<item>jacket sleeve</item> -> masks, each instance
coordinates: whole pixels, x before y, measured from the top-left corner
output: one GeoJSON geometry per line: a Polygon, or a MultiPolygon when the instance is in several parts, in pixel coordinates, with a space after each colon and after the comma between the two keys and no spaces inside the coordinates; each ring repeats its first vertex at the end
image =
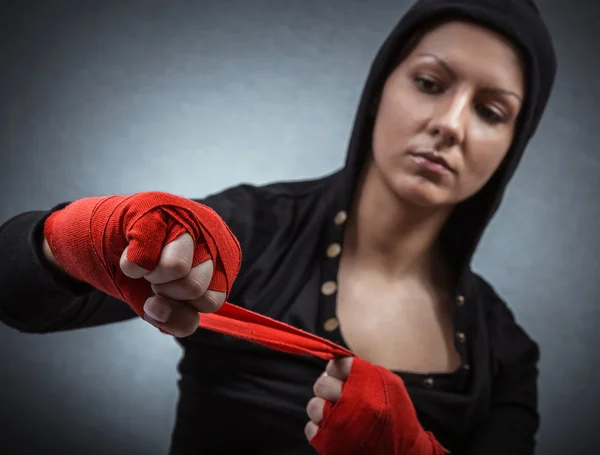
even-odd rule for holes
{"type": "Polygon", "coordinates": [[[536,437],[540,420],[538,412],[538,363],[540,355],[538,346],[516,322],[513,314],[506,305],[489,286],[486,286],[491,293],[490,297],[493,302],[489,314],[489,322],[494,374],[492,384],[491,413],[475,432],[466,454],[471,455],[531,455],[535,453],[536,437]]]}
{"type": "MultiPolygon", "coordinates": [[[[47,211],[31,211],[18,214],[4,223],[0,228],[0,320],[6,325],[24,333],[43,333],[64,331],[119,322],[138,317],[127,304],[88,285],[56,271],[44,258],[42,248],[44,222],[50,214],[67,206],[71,202],[64,202],[47,211]]],[[[249,185],[240,185],[201,199],[192,199],[214,209],[228,225],[240,242],[246,261],[252,256],[247,253],[253,224],[252,219],[258,205],[255,200],[256,188],[249,185]]],[[[235,285],[229,300],[234,299],[235,285]]],[[[243,264],[236,284],[243,271],[243,264]]]]}

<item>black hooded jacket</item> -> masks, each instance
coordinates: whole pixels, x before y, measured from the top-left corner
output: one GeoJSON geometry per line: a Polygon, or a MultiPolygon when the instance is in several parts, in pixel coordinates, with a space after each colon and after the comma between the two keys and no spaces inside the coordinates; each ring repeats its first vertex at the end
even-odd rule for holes
{"type": "MultiPolygon", "coordinates": [[[[240,185],[197,201],[215,208],[241,242],[244,259],[230,297],[231,302],[307,330],[345,346],[336,318],[336,282],[340,254],[327,252],[332,244],[344,245],[344,227],[360,171],[369,152],[373,123],[372,106],[406,41],[423,26],[441,18],[467,18],[505,34],[519,46],[526,62],[526,97],[511,148],[497,172],[477,195],[458,206],[442,231],[442,242],[459,275],[454,312],[455,344],[463,363],[455,373],[426,375],[396,372],[403,378],[422,424],[455,454],[533,454],[539,421],[537,402],[538,347],[516,323],[510,310],[487,282],[471,271],[470,263],[481,236],[495,211],[546,106],[557,70],[551,39],[533,3],[527,0],[420,0],[407,12],[383,44],[370,69],[356,117],[345,166],[334,174],[311,181],[281,182],[264,186],[240,185]]],[[[216,333],[199,330],[193,336],[177,340],[185,350],[180,367],[180,396],[172,446],[172,454],[227,453],[294,454],[315,453],[304,437],[303,428],[307,420],[305,406],[313,394],[311,386],[326,366],[323,360],[286,354],[216,333]]],[[[41,246],[45,218],[69,203],[62,203],[50,210],[21,213],[0,227],[0,320],[19,331],[43,333],[95,326],[136,317],[127,305],[94,289],[57,274],[43,258],[41,246]]]]}

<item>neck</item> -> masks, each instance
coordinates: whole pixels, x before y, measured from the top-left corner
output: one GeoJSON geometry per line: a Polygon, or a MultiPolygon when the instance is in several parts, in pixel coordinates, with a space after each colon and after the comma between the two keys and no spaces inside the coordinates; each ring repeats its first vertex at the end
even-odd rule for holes
{"type": "Polygon", "coordinates": [[[442,259],[437,240],[445,222],[451,213],[452,207],[438,208],[420,207],[399,198],[384,181],[375,166],[367,164],[357,189],[352,211],[346,228],[344,252],[371,269],[375,269],[393,280],[405,277],[425,274],[430,275],[441,263],[442,259]]]}

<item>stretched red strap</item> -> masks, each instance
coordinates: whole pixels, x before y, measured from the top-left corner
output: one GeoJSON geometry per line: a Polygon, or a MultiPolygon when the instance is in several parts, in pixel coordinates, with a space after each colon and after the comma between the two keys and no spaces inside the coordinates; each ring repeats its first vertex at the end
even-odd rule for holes
{"type": "Polygon", "coordinates": [[[201,313],[199,327],[255,342],[274,349],[294,354],[315,356],[327,360],[343,357],[354,356],[352,352],[330,341],[284,323],[227,302],[215,313],[201,313]]]}

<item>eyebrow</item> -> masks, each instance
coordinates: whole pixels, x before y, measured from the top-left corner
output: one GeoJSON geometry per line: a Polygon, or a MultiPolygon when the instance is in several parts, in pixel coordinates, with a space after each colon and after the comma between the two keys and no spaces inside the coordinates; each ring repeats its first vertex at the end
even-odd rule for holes
{"type": "MultiPolygon", "coordinates": [[[[439,64],[440,64],[449,75],[452,79],[457,79],[457,74],[450,66],[447,62],[440,57],[434,54],[430,53],[422,53],[417,56],[422,57],[430,57],[434,59],[439,64]]],[[[489,93],[494,93],[506,95],[513,96],[522,101],[521,96],[516,93],[512,91],[502,89],[492,88],[487,88],[482,91],[489,93]]]]}

